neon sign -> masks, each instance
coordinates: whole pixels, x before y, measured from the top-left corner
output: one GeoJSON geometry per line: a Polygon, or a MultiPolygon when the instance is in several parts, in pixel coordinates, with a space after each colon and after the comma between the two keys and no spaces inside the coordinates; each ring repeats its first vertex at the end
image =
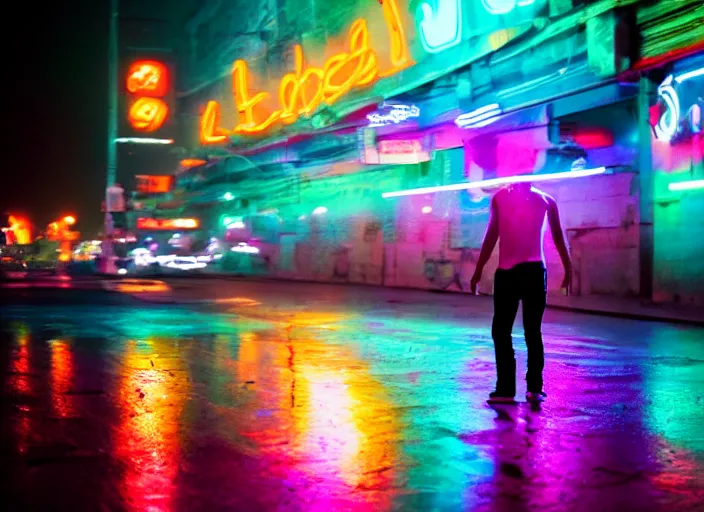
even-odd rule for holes
{"type": "Polygon", "coordinates": [[[461,8],[462,0],[424,0],[418,8],[419,30],[423,47],[428,53],[436,53],[449,48],[458,44],[462,36],[462,13],[461,8]]]}
{"type": "Polygon", "coordinates": [[[162,97],[165,96],[168,88],[168,75],[166,67],[162,63],[154,61],[136,61],[129,68],[126,84],[127,90],[131,93],[146,96],[162,97]]]}
{"type": "Polygon", "coordinates": [[[376,127],[385,126],[391,124],[398,124],[411,118],[419,117],[420,111],[418,107],[414,105],[390,104],[383,104],[381,108],[381,112],[377,111],[366,116],[369,122],[369,127],[376,127]]]}
{"type": "Polygon", "coordinates": [[[126,87],[129,93],[138,96],[129,109],[127,116],[128,121],[135,130],[143,132],[153,132],[162,127],[169,111],[167,104],[160,98],[166,95],[169,86],[166,66],[160,62],[144,60],[140,60],[133,63],[129,68],[126,80],[126,87]]]}
{"type": "Polygon", "coordinates": [[[377,164],[413,164],[431,160],[428,140],[423,140],[384,140],[377,143],[363,146],[360,150],[360,161],[365,164],[370,165],[377,164]]]}
{"type": "Polygon", "coordinates": [[[494,15],[498,15],[507,14],[514,10],[517,7],[522,7],[532,5],[536,0],[482,0],[482,3],[487,12],[494,15]]]}
{"type": "Polygon", "coordinates": [[[207,161],[202,159],[188,158],[187,158],[180,161],[179,164],[182,167],[188,169],[204,165],[208,162],[207,161]]]}
{"type": "Polygon", "coordinates": [[[353,89],[368,86],[378,79],[392,75],[413,64],[405,38],[404,30],[395,0],[385,0],[381,3],[390,41],[390,59],[392,66],[383,72],[379,70],[377,53],[370,45],[370,36],[365,19],[357,19],[348,30],[348,51],[338,53],[329,58],[321,68],[306,65],[301,45],[294,46],[295,70],[283,76],[278,85],[278,108],[267,113],[264,106],[271,101],[271,94],[266,92],[249,93],[249,69],[245,60],[238,60],[234,63],[232,73],[234,98],[238,114],[238,123],[231,131],[220,127],[220,105],[215,101],[209,101],[201,118],[200,127],[200,140],[202,144],[215,144],[225,142],[230,134],[258,134],[266,131],[276,124],[288,125],[296,122],[301,115],[311,116],[322,103],[332,105],[353,89]]]}
{"type": "Polygon", "coordinates": [[[173,187],[173,176],[138,175],[137,174],[136,179],[137,182],[136,187],[137,192],[144,194],[169,193],[173,187]]]}
{"type": "Polygon", "coordinates": [[[193,218],[171,219],[138,218],[136,223],[137,229],[152,230],[165,230],[188,229],[194,229],[198,228],[199,224],[198,220],[193,218]]]}
{"type": "MultiPolygon", "coordinates": [[[[670,75],[662,82],[658,88],[658,94],[665,106],[665,110],[654,127],[656,137],[660,140],[668,142],[675,138],[680,130],[681,102],[679,94],[676,89],[677,85],[692,79],[704,76],[704,68],[700,68],[677,76],[670,75]]],[[[691,133],[701,133],[701,108],[698,104],[694,103],[687,112],[691,133]]]]}
{"type": "Polygon", "coordinates": [[[491,104],[475,109],[474,111],[458,116],[455,120],[456,125],[461,128],[475,128],[487,126],[497,120],[503,111],[498,104],[491,104]]]}
{"type": "Polygon", "coordinates": [[[133,128],[138,131],[149,132],[153,132],[159,129],[163,124],[167,116],[169,110],[167,105],[161,100],[157,98],[147,97],[142,97],[136,100],[128,111],[128,119],[133,128]]]}
{"type": "Polygon", "coordinates": [[[416,140],[387,140],[379,142],[379,152],[383,154],[410,154],[422,151],[422,146],[420,141],[416,140]]]}

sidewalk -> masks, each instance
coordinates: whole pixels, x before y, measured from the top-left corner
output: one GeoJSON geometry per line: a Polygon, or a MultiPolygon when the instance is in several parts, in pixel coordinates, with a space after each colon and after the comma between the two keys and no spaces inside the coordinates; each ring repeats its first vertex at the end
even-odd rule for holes
{"type": "Polygon", "coordinates": [[[673,323],[678,323],[704,326],[704,308],[688,305],[669,303],[654,303],[634,298],[621,298],[602,296],[573,296],[549,295],[548,300],[548,308],[563,310],[641,320],[663,321],[673,323]]]}
{"type": "MultiPolygon", "coordinates": [[[[86,289],[101,288],[113,291],[123,291],[118,284],[131,285],[135,288],[145,288],[135,284],[141,281],[145,283],[149,289],[153,283],[165,279],[172,284],[181,282],[191,288],[198,282],[218,280],[249,282],[275,282],[294,285],[300,283],[343,286],[353,288],[372,288],[384,290],[412,290],[419,293],[438,294],[461,297],[468,294],[448,291],[373,286],[361,284],[321,282],[277,279],[264,277],[246,277],[218,274],[202,274],[197,276],[64,276],[44,276],[38,280],[10,279],[0,286],[4,288],[77,288],[86,289]]],[[[650,321],[655,321],[704,326],[704,308],[695,306],[670,303],[654,303],[635,298],[619,298],[604,296],[567,296],[552,294],[548,297],[548,308],[582,313],[650,321]]],[[[172,293],[167,293],[162,289],[152,294],[143,292],[154,291],[144,289],[139,295],[143,298],[149,296],[152,300],[165,301],[172,300],[172,293]]],[[[185,291],[179,285],[174,292],[181,291],[185,291]]]]}
{"type": "MultiPolygon", "coordinates": [[[[604,296],[572,296],[554,295],[548,296],[548,308],[552,309],[640,320],[665,322],[690,325],[704,326],[704,308],[695,306],[670,303],[654,303],[635,298],[619,298],[604,296]]],[[[411,290],[420,294],[455,296],[459,298],[469,294],[451,291],[431,290],[416,288],[388,287],[351,283],[339,283],[280,279],[265,277],[246,277],[227,275],[204,274],[198,277],[206,280],[221,279],[230,281],[253,282],[274,282],[293,285],[302,283],[326,286],[341,286],[353,288],[373,288],[383,290],[411,290]]],[[[178,277],[174,279],[170,277],[166,279],[173,283],[182,280],[188,282],[191,278],[178,277]]]]}

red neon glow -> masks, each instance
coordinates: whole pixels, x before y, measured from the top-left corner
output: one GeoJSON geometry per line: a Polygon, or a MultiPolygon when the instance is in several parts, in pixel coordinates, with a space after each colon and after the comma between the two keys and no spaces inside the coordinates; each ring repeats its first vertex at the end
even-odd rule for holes
{"type": "Polygon", "coordinates": [[[14,243],[22,245],[31,243],[32,239],[30,222],[26,218],[16,215],[10,215],[9,220],[10,226],[7,228],[2,228],[6,233],[11,235],[14,243]]]}
{"type": "Polygon", "coordinates": [[[161,128],[168,114],[169,109],[165,102],[157,98],[143,97],[137,100],[131,107],[128,114],[128,119],[131,125],[135,130],[145,132],[153,132],[161,128]]]}
{"type": "Polygon", "coordinates": [[[395,0],[388,0],[382,4],[391,45],[390,56],[392,67],[384,72],[379,72],[377,54],[370,46],[368,25],[364,19],[357,19],[350,28],[348,36],[349,51],[335,54],[327,60],[323,68],[306,66],[302,48],[298,46],[294,47],[295,61],[295,71],[283,76],[278,87],[278,109],[267,113],[265,106],[271,99],[271,94],[264,92],[250,94],[249,68],[245,60],[237,60],[232,67],[233,91],[239,118],[239,122],[232,131],[219,127],[220,107],[216,101],[208,101],[200,123],[200,139],[202,144],[214,144],[225,142],[229,134],[255,134],[264,132],[277,123],[292,124],[302,115],[310,117],[322,103],[333,104],[355,87],[366,87],[379,78],[391,75],[413,64],[405,38],[405,34],[395,0]]]}
{"type": "Polygon", "coordinates": [[[166,95],[169,86],[168,79],[168,72],[165,65],[156,61],[141,60],[135,62],[130,66],[127,77],[126,84],[127,89],[130,93],[145,96],[162,97],[166,95]]]}
{"type": "Polygon", "coordinates": [[[611,131],[603,127],[573,126],[564,126],[564,133],[561,128],[561,136],[563,135],[585,149],[596,149],[614,146],[614,137],[611,131]]]}
{"type": "Polygon", "coordinates": [[[167,230],[190,229],[197,229],[199,226],[199,220],[191,218],[171,219],[137,218],[137,229],[150,230],[167,230]]]}

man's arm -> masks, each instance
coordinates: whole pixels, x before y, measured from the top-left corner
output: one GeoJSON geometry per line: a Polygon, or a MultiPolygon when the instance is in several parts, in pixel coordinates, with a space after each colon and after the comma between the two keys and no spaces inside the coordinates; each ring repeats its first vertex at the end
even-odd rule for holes
{"type": "Polygon", "coordinates": [[[472,294],[476,292],[476,287],[481,278],[482,272],[492,253],[495,247],[499,237],[499,232],[497,207],[495,196],[491,198],[490,208],[490,212],[488,225],[482,245],[474,274],[470,282],[472,294]]]}
{"type": "Polygon", "coordinates": [[[553,198],[548,196],[547,198],[548,204],[548,220],[552,236],[563,265],[565,272],[565,276],[563,280],[562,287],[568,292],[571,281],[571,271],[572,267],[569,252],[567,248],[556,202],[553,198]]]}

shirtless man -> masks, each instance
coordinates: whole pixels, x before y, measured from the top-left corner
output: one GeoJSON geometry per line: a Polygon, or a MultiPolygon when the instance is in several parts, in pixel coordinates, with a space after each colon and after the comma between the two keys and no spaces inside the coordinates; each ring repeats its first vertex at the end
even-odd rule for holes
{"type": "Polygon", "coordinates": [[[489,403],[513,403],[516,390],[516,370],[515,355],[512,343],[512,329],[520,300],[523,305],[523,323],[528,355],[527,388],[526,400],[541,401],[547,397],[543,390],[544,351],[541,330],[542,318],[546,306],[547,278],[543,245],[546,223],[550,226],[551,232],[565,270],[562,287],[566,292],[570,286],[571,262],[564,238],[556,202],[552,197],[526,183],[516,183],[501,189],[495,194],[491,201],[489,222],[474,275],[471,279],[471,289],[474,294],[484,269],[498,240],[502,240],[499,249],[499,263],[494,282],[494,315],[492,323],[492,337],[494,342],[497,373],[496,390],[490,394],[489,403]]]}

